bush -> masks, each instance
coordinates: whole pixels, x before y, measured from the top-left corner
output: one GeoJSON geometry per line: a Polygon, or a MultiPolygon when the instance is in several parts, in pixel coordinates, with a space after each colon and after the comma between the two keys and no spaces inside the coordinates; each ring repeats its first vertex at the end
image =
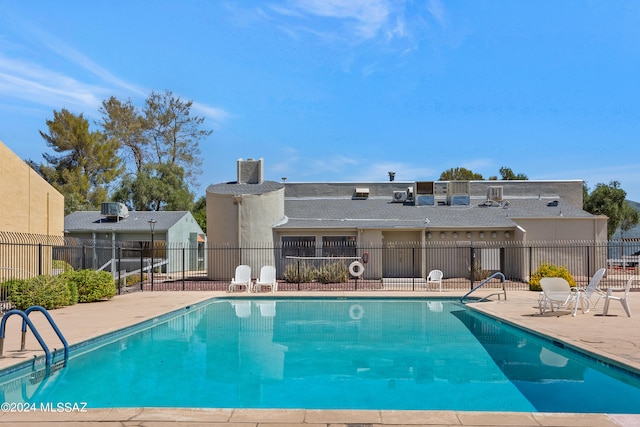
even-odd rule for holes
{"type": "Polygon", "coordinates": [[[53,260],[52,263],[52,267],[54,270],[58,270],[64,272],[68,271],[73,270],[73,267],[67,262],[63,260],[53,260]]]}
{"type": "Polygon", "coordinates": [[[135,274],[125,277],[124,282],[125,282],[125,286],[128,286],[138,284],[146,280],[146,275],[144,274],[135,274]]]}
{"type": "Polygon", "coordinates": [[[309,283],[315,281],[315,269],[304,262],[299,264],[290,264],[286,266],[283,276],[286,282],[291,283],[309,283]]]}
{"type": "Polygon", "coordinates": [[[547,264],[545,263],[540,265],[536,271],[531,277],[529,283],[529,289],[533,291],[541,291],[540,279],[544,277],[559,277],[565,279],[569,284],[573,288],[576,284],[575,280],[569,272],[567,268],[559,266],[552,264],[547,264]]]}
{"type": "Polygon", "coordinates": [[[72,304],[72,297],[70,289],[68,285],[64,279],[58,276],[47,275],[43,275],[24,280],[15,280],[10,282],[9,293],[9,299],[15,308],[20,310],[24,310],[31,306],[36,305],[41,306],[47,309],[52,309],[72,304]]]}
{"type": "Polygon", "coordinates": [[[67,273],[64,276],[69,284],[77,288],[78,296],[78,302],[83,303],[92,302],[107,298],[110,298],[116,295],[116,285],[110,273],[105,271],[81,270],[67,273]]]}
{"type": "Polygon", "coordinates": [[[316,275],[317,280],[322,283],[344,283],[349,281],[349,276],[348,267],[343,263],[337,262],[339,263],[324,264],[317,270],[316,275]]]}

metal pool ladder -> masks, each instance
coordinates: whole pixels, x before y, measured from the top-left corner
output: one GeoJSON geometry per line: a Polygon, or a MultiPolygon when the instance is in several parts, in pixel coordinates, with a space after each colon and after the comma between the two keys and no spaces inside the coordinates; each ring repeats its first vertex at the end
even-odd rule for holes
{"type": "Polygon", "coordinates": [[[29,314],[35,311],[39,311],[44,315],[62,343],[64,347],[64,365],[67,362],[69,354],[69,347],[66,340],[48,312],[44,307],[38,306],[32,306],[23,311],[15,309],[7,311],[3,316],[0,322],[0,357],[2,357],[4,344],[6,323],[8,318],[13,315],[17,315],[22,317],[22,332],[21,347],[20,351],[24,351],[26,338],[27,326],[29,327],[45,353],[45,359],[46,369],[48,373],[55,356],[55,348],[53,355],[44,341],[42,337],[37,329],[29,318],[29,314]]]}
{"type": "Polygon", "coordinates": [[[502,291],[495,292],[482,298],[480,301],[488,299],[489,297],[497,295],[499,300],[503,294],[506,301],[507,295],[506,297],[505,279],[506,281],[504,274],[500,272],[496,272],[489,277],[483,281],[460,298],[460,302],[463,303],[466,298],[475,291],[486,284],[492,279],[496,277],[500,277],[502,285],[502,291]]]}

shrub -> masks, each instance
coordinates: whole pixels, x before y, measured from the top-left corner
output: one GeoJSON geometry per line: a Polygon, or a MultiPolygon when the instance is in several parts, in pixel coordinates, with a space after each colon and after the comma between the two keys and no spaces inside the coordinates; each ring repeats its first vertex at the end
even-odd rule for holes
{"type": "Polygon", "coordinates": [[[53,260],[52,263],[52,268],[55,270],[63,271],[64,272],[68,271],[73,270],[73,267],[67,262],[63,260],[53,260]]]}
{"type": "MultiPolygon", "coordinates": [[[[475,265],[474,263],[473,275],[473,279],[476,281],[481,281],[486,279],[491,276],[492,272],[488,270],[482,269],[480,263],[476,263],[475,265]]],[[[471,268],[468,268],[469,271],[471,271],[471,268]]]]}
{"type": "Polygon", "coordinates": [[[317,270],[316,275],[317,280],[322,283],[344,283],[349,281],[349,276],[348,267],[344,263],[338,262],[337,263],[325,264],[323,265],[317,270]]]}
{"type": "Polygon", "coordinates": [[[313,282],[316,276],[314,268],[303,262],[299,264],[290,264],[286,266],[283,276],[286,282],[291,283],[306,283],[313,282]]]}
{"type": "Polygon", "coordinates": [[[96,301],[115,296],[116,292],[116,285],[110,273],[105,271],[81,270],[77,270],[64,275],[68,282],[77,287],[78,297],[78,302],[83,303],[96,301]]]}
{"type": "Polygon", "coordinates": [[[573,288],[576,284],[575,280],[566,267],[558,266],[557,265],[544,263],[540,265],[534,274],[530,277],[529,284],[529,289],[533,291],[541,291],[540,279],[544,277],[559,277],[565,279],[569,284],[573,288]]]}
{"type": "Polygon", "coordinates": [[[124,279],[125,283],[125,286],[128,286],[138,284],[146,280],[146,275],[144,274],[135,274],[128,276],[124,279]]]}
{"type": "Polygon", "coordinates": [[[48,309],[52,309],[72,304],[72,298],[70,289],[64,279],[58,276],[46,275],[43,275],[24,280],[17,280],[11,281],[9,289],[9,299],[15,308],[20,310],[24,310],[33,305],[38,305],[48,309]]]}

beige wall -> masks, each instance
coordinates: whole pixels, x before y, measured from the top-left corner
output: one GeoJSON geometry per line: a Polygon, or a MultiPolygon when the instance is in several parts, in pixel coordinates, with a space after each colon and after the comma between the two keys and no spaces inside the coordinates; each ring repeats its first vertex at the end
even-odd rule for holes
{"type": "Polygon", "coordinates": [[[0,231],[43,235],[64,236],[64,197],[41,177],[26,163],[0,141],[0,231]]]}
{"type": "Polygon", "coordinates": [[[216,256],[216,251],[210,249],[208,263],[208,277],[212,279],[227,278],[233,277],[235,267],[240,264],[250,265],[252,269],[252,276],[256,276],[261,266],[266,264],[275,265],[274,252],[267,252],[261,249],[263,245],[272,246],[274,242],[273,226],[284,220],[284,188],[261,194],[246,194],[238,195],[207,192],[206,197],[207,205],[207,237],[209,245],[216,247],[223,245],[235,248],[244,248],[240,258],[240,251],[232,251],[222,260],[216,256]]]}
{"type": "Polygon", "coordinates": [[[535,218],[527,219],[519,218],[515,220],[518,224],[526,233],[526,241],[562,241],[564,240],[607,241],[607,216],[596,216],[596,217],[578,218],[535,218]]]}

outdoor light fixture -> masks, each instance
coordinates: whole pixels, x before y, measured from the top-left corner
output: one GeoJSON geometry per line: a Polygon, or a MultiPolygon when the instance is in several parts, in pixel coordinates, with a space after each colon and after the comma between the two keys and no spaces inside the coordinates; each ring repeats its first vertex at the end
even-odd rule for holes
{"type": "Polygon", "coordinates": [[[453,238],[457,238],[458,237],[458,233],[456,232],[453,233],[453,238]]]}
{"type": "Polygon", "coordinates": [[[472,234],[471,232],[467,232],[466,235],[467,238],[470,239],[472,235],[472,234]]]}
{"type": "Polygon", "coordinates": [[[509,231],[505,231],[505,238],[509,238],[510,236],[510,235],[509,231]]]}
{"type": "Polygon", "coordinates": [[[154,284],[154,236],[155,226],[157,222],[154,217],[148,220],[148,222],[150,227],[151,235],[151,289],[153,292],[154,284]]]}
{"type": "Polygon", "coordinates": [[[485,234],[484,232],[480,232],[479,235],[479,236],[482,240],[483,238],[484,240],[485,234]]]}
{"type": "Polygon", "coordinates": [[[430,232],[427,233],[427,238],[430,239],[432,239],[432,233],[430,232]]]}
{"type": "Polygon", "coordinates": [[[440,234],[440,238],[443,239],[446,237],[446,233],[445,232],[441,232],[440,234]]]}
{"type": "Polygon", "coordinates": [[[491,238],[496,238],[497,236],[497,234],[494,230],[491,235],[493,237],[491,238]]]}

